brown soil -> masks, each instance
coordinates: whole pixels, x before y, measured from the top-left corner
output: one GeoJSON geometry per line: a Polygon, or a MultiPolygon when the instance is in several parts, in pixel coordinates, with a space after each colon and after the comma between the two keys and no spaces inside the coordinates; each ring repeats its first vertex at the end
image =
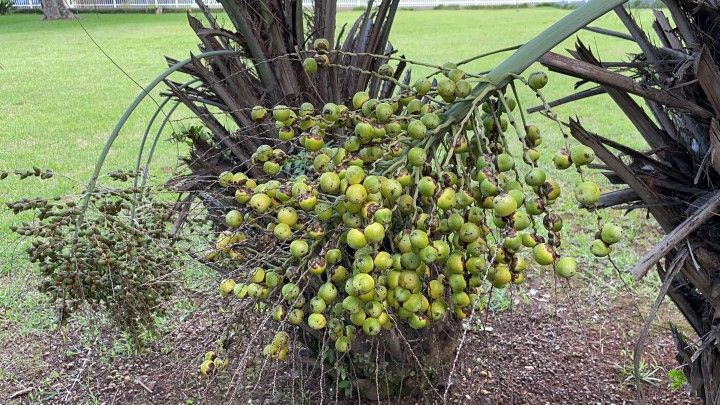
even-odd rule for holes
{"type": "MultiPolygon", "coordinates": [[[[460,388],[455,397],[475,398],[485,396],[495,403],[531,404],[634,403],[639,397],[633,381],[625,381],[627,374],[623,369],[632,370],[631,356],[642,322],[629,295],[609,297],[580,297],[578,292],[566,289],[554,295],[536,290],[535,294],[529,295],[529,304],[518,305],[513,312],[490,316],[482,323],[492,332],[480,332],[469,338],[465,351],[473,357],[463,362],[458,386],[475,389],[460,388]]],[[[651,376],[660,379],[652,384],[642,383],[642,396],[646,403],[657,404],[700,403],[682,390],[670,391],[667,371],[679,366],[674,357],[674,341],[666,328],[668,313],[673,313],[673,307],[664,307],[660,318],[665,322],[658,322],[647,340],[643,358],[646,370],[655,372],[651,376]]]]}
{"type": "MultiPolygon", "coordinates": [[[[215,302],[195,312],[191,318],[175,326],[172,331],[138,354],[131,354],[114,345],[105,333],[88,334],[89,325],[72,324],[59,332],[20,336],[10,323],[3,324],[3,355],[1,361],[0,402],[19,403],[90,403],[96,400],[102,403],[219,403],[232,396],[238,403],[253,399],[263,403],[319,402],[320,396],[331,403],[335,397],[334,383],[319,385],[317,376],[303,384],[299,360],[273,365],[256,356],[244,356],[252,338],[265,343],[272,332],[254,328],[237,332],[228,346],[232,366],[209,380],[197,376],[197,367],[205,351],[213,348],[215,340],[232,321],[232,315],[215,302]]],[[[629,403],[639,399],[634,384],[625,382],[627,375],[621,370],[632,368],[630,354],[642,324],[630,293],[592,294],[565,287],[537,286],[526,288],[526,295],[514,294],[511,310],[476,317],[466,336],[446,400],[451,403],[501,403],[532,404],[629,403]]],[[[677,316],[672,307],[665,305],[647,343],[644,357],[645,367],[659,381],[641,386],[646,403],[700,403],[682,390],[670,391],[667,371],[678,366],[674,358],[674,344],[666,327],[669,316],[677,316]]],[[[439,396],[429,391],[425,398],[402,402],[411,403],[440,403],[439,396]]]]}

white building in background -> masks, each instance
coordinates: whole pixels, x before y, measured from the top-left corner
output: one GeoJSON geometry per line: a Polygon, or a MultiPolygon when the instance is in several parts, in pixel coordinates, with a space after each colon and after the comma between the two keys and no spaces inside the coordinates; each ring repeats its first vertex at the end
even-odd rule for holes
{"type": "MultiPolygon", "coordinates": [[[[178,9],[197,8],[195,0],[66,0],[71,8],[88,10],[97,9],[152,9],[159,8],[178,9]]],[[[587,0],[566,0],[562,1],[544,0],[400,0],[400,8],[432,8],[440,6],[458,6],[462,7],[479,6],[512,6],[557,3],[578,3],[583,2],[587,0]]],[[[337,0],[338,9],[349,9],[357,7],[365,7],[369,0],[337,0]]],[[[17,9],[27,9],[40,8],[40,0],[13,0],[17,9]]],[[[219,0],[204,0],[210,8],[222,8],[219,0]]],[[[305,6],[312,6],[314,0],[302,0],[305,6]]]]}

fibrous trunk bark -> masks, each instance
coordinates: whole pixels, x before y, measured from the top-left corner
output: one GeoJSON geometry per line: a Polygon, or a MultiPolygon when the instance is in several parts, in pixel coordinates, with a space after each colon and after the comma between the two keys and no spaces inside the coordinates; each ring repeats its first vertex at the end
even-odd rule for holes
{"type": "Polygon", "coordinates": [[[408,328],[401,329],[385,335],[383,339],[371,341],[369,347],[365,347],[351,357],[356,370],[355,383],[361,397],[375,401],[401,397],[416,397],[423,396],[430,402],[442,401],[455,356],[461,334],[456,324],[441,323],[420,331],[415,331],[408,328]]]}
{"type": "MultiPolygon", "coordinates": [[[[324,377],[330,385],[336,384],[338,377],[336,370],[341,368],[348,371],[347,377],[352,383],[352,395],[365,400],[374,401],[396,400],[402,397],[422,398],[428,403],[442,403],[446,392],[452,382],[450,377],[455,366],[454,361],[463,335],[459,324],[451,322],[435,322],[432,326],[419,330],[401,326],[372,338],[364,338],[355,340],[350,351],[334,360],[326,361],[324,377]]],[[[312,354],[310,361],[315,372],[319,371],[314,361],[322,350],[322,337],[305,330],[304,339],[312,354]]]]}
{"type": "MultiPolygon", "coordinates": [[[[718,204],[720,184],[720,126],[718,122],[720,115],[720,53],[718,47],[720,32],[717,27],[720,11],[717,4],[687,0],[664,0],[673,22],[659,10],[655,11],[654,30],[660,41],[651,41],[627,10],[621,7],[614,10],[629,32],[619,37],[634,39],[641,51],[632,61],[639,62],[628,77],[626,69],[609,69],[622,66],[616,61],[601,61],[580,41],[571,53],[575,59],[550,53],[539,60],[551,70],[598,84],[601,92],[608,94],[629,119],[650,147],[650,152],[638,151],[586,130],[575,119],[568,122],[572,135],[580,142],[592,148],[608,170],[610,182],[626,184],[628,188],[605,197],[603,207],[622,204],[624,208],[646,208],[656,220],[667,236],[639,262],[633,273],[637,280],[656,267],[662,280],[670,276],[668,294],[687,320],[696,336],[688,337],[673,327],[678,352],[677,357],[688,379],[691,390],[708,404],[720,404],[720,321],[720,225],[718,204]],[[682,251],[688,252],[678,271],[671,273],[661,259],[670,264],[682,251]],[[629,94],[644,97],[647,109],[636,102],[629,94]]],[[[554,101],[556,105],[591,96],[598,92],[585,91],[554,101]]]]}

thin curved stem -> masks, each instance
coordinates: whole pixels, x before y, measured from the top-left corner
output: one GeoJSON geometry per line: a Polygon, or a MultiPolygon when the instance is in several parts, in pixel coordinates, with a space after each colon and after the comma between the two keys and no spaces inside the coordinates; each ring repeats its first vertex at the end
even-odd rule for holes
{"type": "MultiPolygon", "coordinates": [[[[170,96],[164,98],[161,103],[150,118],[142,139],[137,158],[135,168],[136,174],[140,169],[140,167],[144,150],[150,131],[158,116],[163,110],[164,106],[173,98],[170,96]]],[[[180,86],[181,90],[199,81],[199,79],[194,79],[185,83],[180,86]]],[[[165,119],[162,125],[163,127],[168,120],[175,108],[174,106],[169,113],[165,114],[165,119]]],[[[137,178],[135,176],[134,187],[137,187],[137,178]]],[[[149,160],[146,165],[146,168],[149,164],[149,160]]]]}
{"type": "MultiPolygon", "coordinates": [[[[165,79],[170,75],[192,62],[193,58],[189,58],[177,62],[158,76],[143,89],[136,97],[123,114],[108,138],[97,161],[92,175],[86,187],[85,193],[78,218],[78,222],[83,218],[90,201],[90,195],[95,188],[103,166],[113,144],[118,137],[120,132],[129,118],[142,101],[165,79]]],[[[196,59],[203,59],[218,56],[223,56],[237,54],[236,50],[221,50],[201,53],[195,56],[196,59]]]]}
{"type": "Polygon", "coordinates": [[[155,136],[148,155],[143,172],[143,179],[141,184],[141,188],[145,186],[149,173],[149,166],[154,156],[155,150],[161,135],[166,125],[169,121],[172,115],[175,111],[180,105],[180,102],[176,102],[171,108],[167,115],[164,119],[159,128],[155,136]]]}

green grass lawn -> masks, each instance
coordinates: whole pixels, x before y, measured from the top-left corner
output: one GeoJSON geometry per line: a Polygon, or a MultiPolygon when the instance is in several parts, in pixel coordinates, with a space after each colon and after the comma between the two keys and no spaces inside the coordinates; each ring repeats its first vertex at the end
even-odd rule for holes
{"type": "MultiPolygon", "coordinates": [[[[0,119],[3,124],[0,140],[0,167],[13,168],[37,164],[81,180],[85,179],[106,137],[124,110],[140,89],[105,57],[75,21],[43,22],[38,15],[9,15],[0,18],[0,119]]],[[[530,9],[399,11],[391,39],[407,58],[441,64],[447,61],[457,61],[476,54],[524,42],[566,14],[566,10],[551,8],[530,9]]],[[[197,40],[188,26],[184,14],[147,15],[143,14],[82,14],[82,22],[99,45],[137,82],[144,85],[164,69],[164,54],[181,58],[197,51],[197,40]]],[[[597,98],[560,111],[563,115],[578,114],[590,128],[637,144],[633,130],[606,97],[597,98]]],[[[137,147],[137,138],[152,107],[148,101],[136,114],[112,154],[107,167],[129,166],[137,147]]],[[[626,52],[635,50],[631,42],[613,41],[587,32],[580,35],[591,45],[603,39],[602,58],[622,57],[626,52]]],[[[550,97],[571,91],[573,80],[554,76],[547,92],[550,97]]],[[[502,54],[470,65],[469,71],[488,69],[502,59],[502,54]]],[[[601,25],[621,29],[612,15],[601,20],[601,25]]],[[[357,16],[358,12],[341,12],[340,20],[350,22],[357,16]]],[[[18,188],[21,194],[37,191],[35,184],[18,188]]],[[[172,162],[173,150],[166,148],[164,163],[172,162]]],[[[420,69],[419,74],[427,73],[428,69],[420,69]]],[[[219,21],[227,24],[222,14],[219,21]]]]}
{"type": "MultiPolygon", "coordinates": [[[[49,196],[66,192],[86,181],[107,136],[122,113],[140,89],[106,58],[94,44],[76,21],[43,22],[39,15],[10,15],[0,18],[0,170],[36,166],[50,168],[68,178],[48,182],[7,180],[0,183],[0,203],[21,196],[49,196]]],[[[569,12],[553,8],[530,8],[526,9],[399,11],[391,37],[392,42],[408,58],[439,64],[449,61],[456,61],[491,50],[523,43],[569,12]]],[[[82,23],[98,44],[137,82],[144,85],[165,69],[164,55],[182,58],[197,50],[197,39],[189,27],[183,14],[82,14],[82,23]]],[[[575,114],[591,129],[631,146],[643,147],[642,141],[615,105],[604,95],[557,110],[562,118],[575,114]]],[[[22,319],[34,303],[42,304],[41,297],[26,299],[22,290],[33,286],[26,273],[18,271],[7,248],[0,261],[5,258],[5,272],[14,274],[0,291],[0,305],[10,308],[11,319],[22,319]],[[20,297],[24,297],[21,304],[13,303],[20,297]]],[[[147,101],[127,124],[106,165],[107,169],[129,168],[133,165],[140,135],[153,106],[147,101]]],[[[637,51],[633,43],[582,32],[579,36],[595,50],[600,42],[599,56],[603,59],[624,58],[626,53],[637,51]]],[[[572,91],[574,80],[553,75],[545,92],[550,99],[572,91]]],[[[543,147],[550,155],[562,144],[556,127],[536,116],[547,136],[543,147]]],[[[177,151],[167,143],[162,143],[157,166],[173,166],[177,151]]],[[[469,65],[468,72],[489,69],[502,59],[502,54],[469,65]]],[[[623,30],[613,14],[601,19],[596,25],[623,30]]],[[[4,212],[0,217],[0,237],[6,237],[6,226],[14,219],[4,212]]],[[[585,252],[583,237],[573,237],[568,249],[585,252]]],[[[340,21],[349,22],[358,16],[359,12],[341,12],[340,21]]],[[[631,236],[643,228],[631,220],[625,220],[631,236]]],[[[622,265],[632,264],[633,253],[618,259],[622,265]]],[[[559,48],[572,47],[574,39],[570,39],[559,48]]],[[[525,106],[533,105],[534,100],[525,96],[525,106]]],[[[224,15],[219,15],[220,22],[229,25],[224,15]]],[[[428,69],[418,69],[417,74],[428,74],[428,69]]],[[[642,11],[641,17],[647,18],[651,13],[642,11]]],[[[586,216],[579,221],[589,226],[586,216]]]]}

